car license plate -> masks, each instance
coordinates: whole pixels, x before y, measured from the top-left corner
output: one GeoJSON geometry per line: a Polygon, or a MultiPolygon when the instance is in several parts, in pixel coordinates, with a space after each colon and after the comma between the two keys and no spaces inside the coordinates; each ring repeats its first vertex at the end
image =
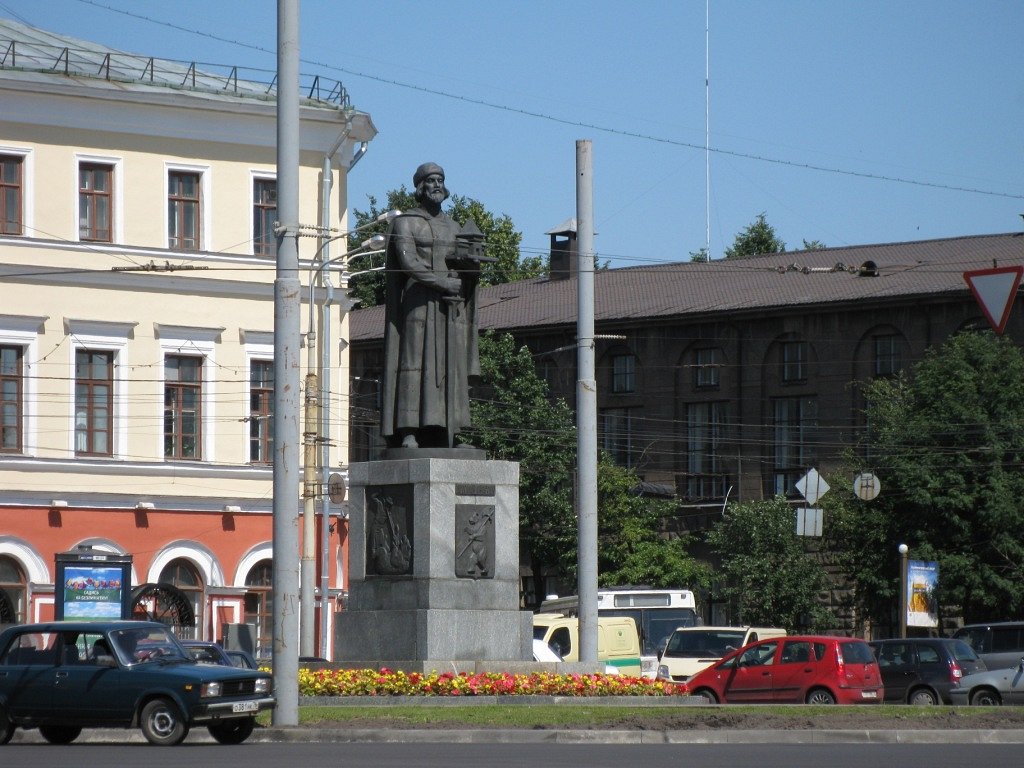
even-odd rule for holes
{"type": "Polygon", "coordinates": [[[877,691],[861,691],[862,698],[868,698],[872,699],[877,698],[877,691]]]}
{"type": "Polygon", "coordinates": [[[232,712],[234,713],[253,712],[258,710],[258,703],[254,701],[246,701],[242,702],[237,702],[232,704],[232,712]]]}

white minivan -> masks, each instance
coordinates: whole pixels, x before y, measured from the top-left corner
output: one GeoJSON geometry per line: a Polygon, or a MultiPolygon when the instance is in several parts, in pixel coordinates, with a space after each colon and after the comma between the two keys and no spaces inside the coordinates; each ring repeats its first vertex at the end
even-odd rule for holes
{"type": "Polygon", "coordinates": [[[787,630],[780,628],[743,626],[743,627],[702,626],[676,628],[660,654],[657,679],[677,683],[685,682],[695,674],[709,666],[730,652],[755,641],[786,636],[787,630]]]}

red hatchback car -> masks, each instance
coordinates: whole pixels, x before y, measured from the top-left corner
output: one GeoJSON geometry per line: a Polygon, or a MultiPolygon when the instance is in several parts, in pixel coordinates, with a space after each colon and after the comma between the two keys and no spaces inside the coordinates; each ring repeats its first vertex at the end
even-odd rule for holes
{"type": "Polygon", "coordinates": [[[864,640],[833,636],[789,636],[755,642],[735,651],[693,677],[685,685],[689,695],[704,697],[712,703],[793,703],[826,704],[881,703],[884,697],[880,671],[871,648],[864,640]]]}

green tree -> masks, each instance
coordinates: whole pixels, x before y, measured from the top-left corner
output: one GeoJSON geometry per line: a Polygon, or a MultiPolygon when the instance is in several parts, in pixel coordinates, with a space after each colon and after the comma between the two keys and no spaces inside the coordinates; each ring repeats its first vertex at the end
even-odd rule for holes
{"type": "Polygon", "coordinates": [[[827,245],[823,242],[816,239],[809,241],[805,239],[803,241],[803,248],[805,251],[820,250],[827,248],[827,245]]]}
{"type": "Polygon", "coordinates": [[[698,562],[688,554],[689,537],[683,536],[668,537],[662,533],[663,522],[675,513],[676,505],[671,501],[643,496],[638,491],[640,480],[634,471],[617,465],[606,455],[602,455],[598,467],[598,557],[599,583],[603,586],[626,584],[646,584],[656,588],[690,588],[706,587],[710,582],[710,572],[706,565],[698,562]]]}
{"type": "Polygon", "coordinates": [[[795,533],[795,510],[780,496],[774,499],[729,505],[722,518],[706,536],[713,552],[721,558],[719,573],[724,582],[722,593],[737,609],[736,620],[742,623],[808,631],[821,631],[835,626],[835,618],[828,609],[819,603],[818,596],[829,584],[825,567],[806,550],[803,540],[795,533]]]}
{"type": "MultiPolygon", "coordinates": [[[[577,573],[578,528],[572,501],[572,482],[576,468],[576,436],[573,414],[563,399],[552,401],[546,383],[537,375],[533,357],[526,346],[518,346],[511,334],[487,332],[480,337],[481,384],[473,390],[472,412],[473,426],[466,436],[495,459],[514,461],[520,464],[520,547],[535,574],[537,595],[544,592],[543,575],[556,571],[572,579],[577,573]]],[[[707,585],[708,570],[686,554],[687,538],[662,536],[663,520],[675,511],[672,503],[638,495],[639,480],[632,470],[621,468],[603,455],[598,468],[599,520],[598,562],[601,584],[644,583],[662,587],[693,587],[707,585]]]]}
{"type": "Polygon", "coordinates": [[[537,595],[543,595],[543,576],[548,570],[567,567],[575,559],[577,531],[572,504],[572,480],[575,469],[576,443],[573,415],[564,400],[550,401],[546,383],[537,374],[533,358],[526,346],[517,346],[511,334],[487,332],[480,337],[481,385],[473,388],[472,415],[473,428],[466,435],[494,459],[520,462],[520,551],[526,553],[537,584],[537,595]]]}
{"type": "Polygon", "coordinates": [[[960,607],[965,621],[1018,618],[1024,609],[1024,471],[1024,353],[1010,339],[987,332],[966,331],[951,337],[941,347],[931,349],[907,374],[891,379],[877,379],[866,385],[868,435],[867,443],[874,473],[880,477],[883,492],[870,504],[849,501],[835,512],[843,534],[847,566],[863,556],[865,564],[854,570],[867,610],[880,620],[892,614],[893,594],[898,587],[896,546],[906,542],[914,559],[935,560],[939,563],[939,605],[960,607]]]}
{"type": "Polygon", "coordinates": [[[707,246],[701,246],[698,250],[689,252],[691,262],[697,262],[701,263],[710,261],[709,252],[707,246]]]}
{"type": "Polygon", "coordinates": [[[725,258],[734,258],[764,254],[785,252],[786,248],[785,243],[777,237],[774,229],[766,220],[766,215],[763,211],[753,222],[736,235],[733,245],[725,250],[725,258]]]}
{"type": "MultiPolygon", "coordinates": [[[[497,261],[482,263],[480,285],[491,285],[538,277],[547,273],[547,266],[540,256],[524,257],[520,251],[522,234],[516,230],[510,216],[493,214],[479,200],[454,194],[447,202],[445,210],[458,224],[464,225],[469,218],[474,219],[481,232],[485,235],[485,254],[497,261]]],[[[398,189],[387,192],[387,207],[380,208],[376,197],[368,196],[370,207],[365,211],[354,209],[355,227],[365,227],[351,237],[349,245],[352,249],[374,234],[385,234],[388,227],[387,222],[375,222],[381,215],[391,210],[407,211],[417,206],[414,196],[404,185],[398,189]]],[[[382,270],[357,276],[350,282],[350,294],[359,300],[362,308],[384,303],[385,279],[382,270]]],[[[353,262],[353,271],[383,266],[385,254],[377,254],[353,262]]]]}

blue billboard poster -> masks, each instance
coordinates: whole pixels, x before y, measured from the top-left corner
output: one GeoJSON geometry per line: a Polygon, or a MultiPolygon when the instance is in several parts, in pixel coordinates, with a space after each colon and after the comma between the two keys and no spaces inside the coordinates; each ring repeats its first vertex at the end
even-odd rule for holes
{"type": "Polygon", "coordinates": [[[916,561],[912,560],[908,562],[906,593],[907,597],[907,626],[933,628],[938,626],[936,590],[938,575],[938,563],[933,561],[916,561]]]}
{"type": "Polygon", "coordinates": [[[121,619],[124,590],[128,586],[122,582],[123,569],[119,566],[84,564],[73,566],[69,565],[64,568],[63,619],[93,620],[121,619]]]}

